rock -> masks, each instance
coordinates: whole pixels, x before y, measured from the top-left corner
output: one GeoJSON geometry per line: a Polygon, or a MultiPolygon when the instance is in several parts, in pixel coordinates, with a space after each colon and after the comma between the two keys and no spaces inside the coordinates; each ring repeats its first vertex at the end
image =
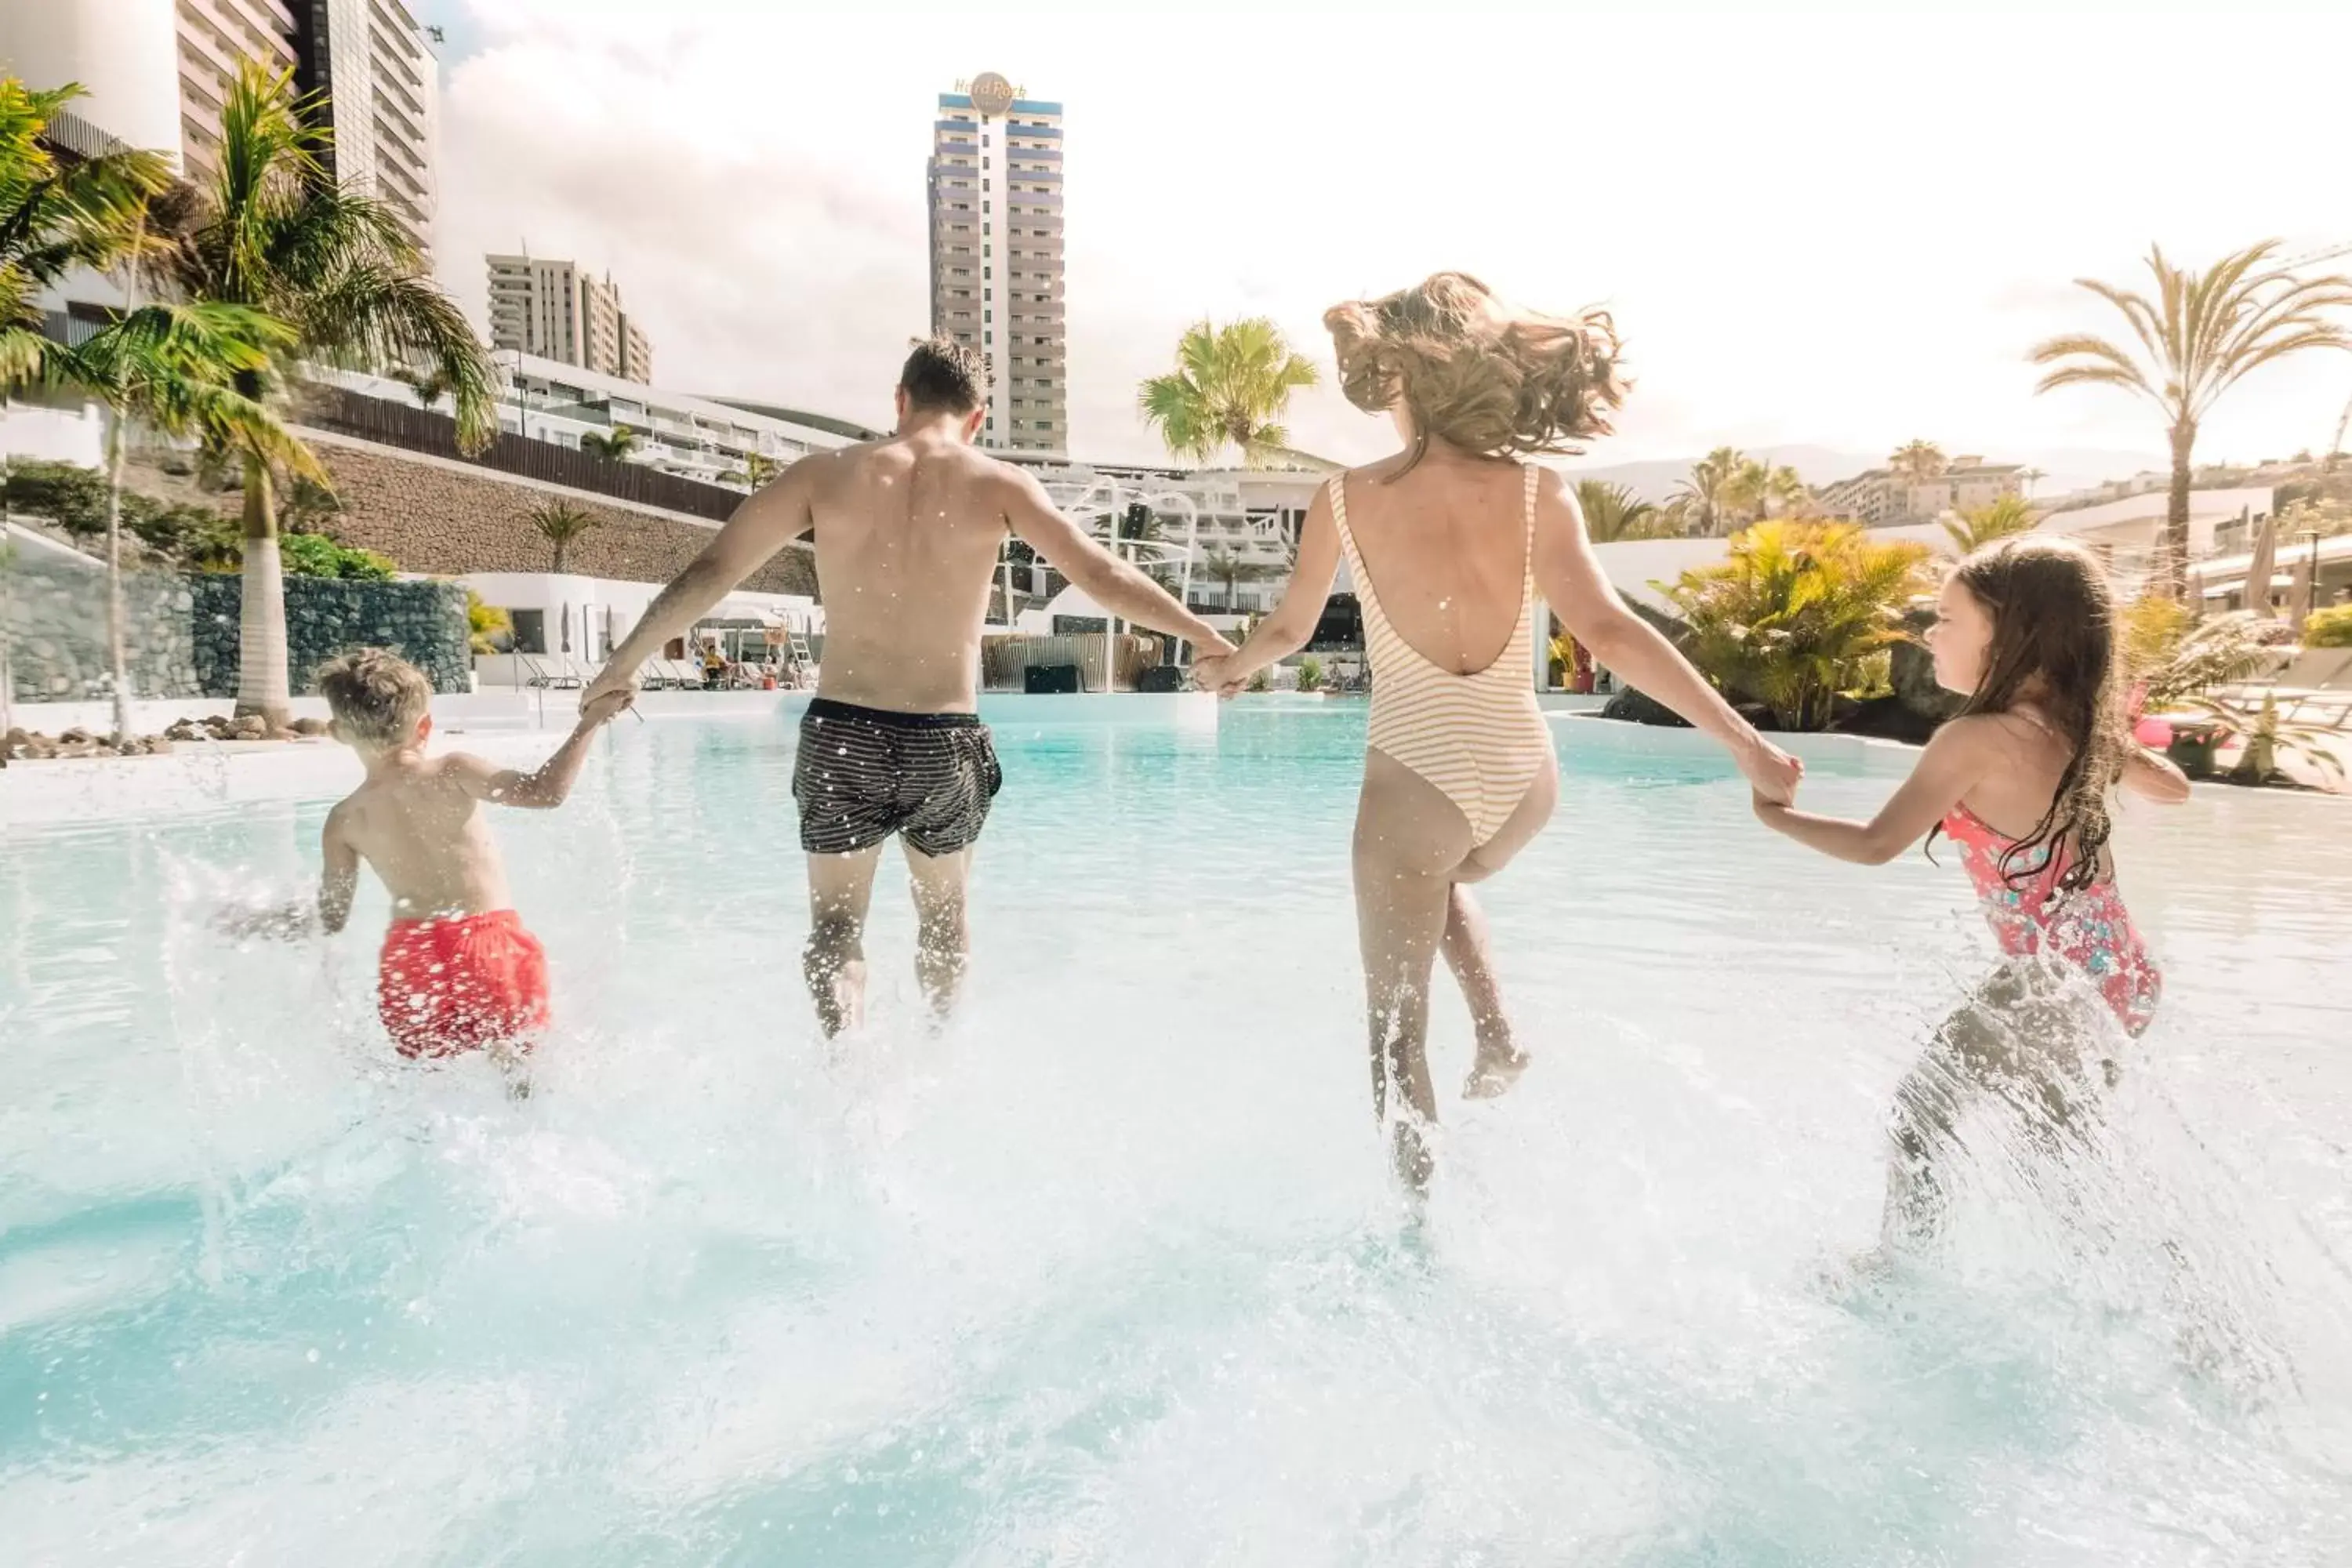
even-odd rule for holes
{"type": "Polygon", "coordinates": [[[30,754],[29,748],[31,737],[22,727],[11,727],[0,740],[0,758],[26,756],[30,754]]]}
{"type": "Polygon", "coordinates": [[[228,734],[236,740],[257,741],[271,738],[270,728],[266,719],[259,714],[248,714],[235,720],[229,724],[228,734]]]}
{"type": "Polygon", "coordinates": [[[1686,721],[1662,704],[1629,686],[1612,696],[1601,710],[1601,718],[1666,727],[1689,727],[1686,721]]]}
{"type": "Polygon", "coordinates": [[[304,737],[319,737],[327,735],[331,729],[331,721],[311,717],[304,717],[294,721],[291,729],[294,734],[304,737]]]}
{"type": "Polygon", "coordinates": [[[1937,727],[1939,721],[1917,711],[1898,696],[1890,694],[1858,703],[1832,726],[1839,731],[1916,744],[1924,743],[1937,727]]]}
{"type": "Polygon", "coordinates": [[[209,738],[209,732],[197,721],[191,718],[183,718],[173,722],[164,732],[164,738],[169,741],[181,742],[190,742],[209,738]]]}
{"type": "Polygon", "coordinates": [[[152,736],[146,739],[143,743],[145,753],[152,755],[168,755],[173,751],[173,742],[166,736],[152,736]]]}
{"type": "Polygon", "coordinates": [[[1889,681],[1895,699],[1900,702],[1909,722],[1926,725],[1920,738],[1959,711],[1965,699],[1941,689],[1935,681],[1932,655],[1920,639],[1934,623],[1934,611],[1927,607],[1906,611],[1901,625],[1906,637],[1891,647],[1889,681]]]}
{"type": "Polygon", "coordinates": [[[216,739],[228,737],[233,728],[233,721],[228,716],[217,714],[205,716],[202,722],[207,731],[216,739]]]}
{"type": "Polygon", "coordinates": [[[94,738],[88,731],[77,726],[66,730],[57,738],[61,745],[75,745],[90,743],[94,738]]]}

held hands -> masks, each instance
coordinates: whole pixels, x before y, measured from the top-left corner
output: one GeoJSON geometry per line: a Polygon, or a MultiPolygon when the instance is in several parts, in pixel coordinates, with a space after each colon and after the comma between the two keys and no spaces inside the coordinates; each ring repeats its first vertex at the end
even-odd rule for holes
{"type": "Polygon", "coordinates": [[[583,730],[594,729],[613,721],[625,710],[632,709],[635,699],[635,682],[630,680],[615,689],[601,689],[592,687],[584,693],[581,706],[578,725],[583,730]]]}
{"type": "Polygon", "coordinates": [[[1738,768],[1750,784],[1759,809],[1764,805],[1787,806],[1792,805],[1803,771],[1802,763],[1759,735],[1738,752],[1738,768]]]}
{"type": "MultiPolygon", "coordinates": [[[[616,662],[609,662],[583,691],[582,697],[582,716],[584,723],[591,706],[616,695],[623,696],[632,702],[637,688],[636,672],[634,668],[626,668],[616,662]]],[[[617,715],[619,709],[615,708],[595,721],[601,723],[617,715]]]]}

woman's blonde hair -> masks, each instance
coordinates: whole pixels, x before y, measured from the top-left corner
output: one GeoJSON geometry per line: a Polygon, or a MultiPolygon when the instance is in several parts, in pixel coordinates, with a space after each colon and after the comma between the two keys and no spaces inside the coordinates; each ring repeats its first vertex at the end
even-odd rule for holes
{"type": "Polygon", "coordinates": [[[1617,367],[1621,345],[1609,314],[1596,310],[1564,319],[1506,307],[1482,281],[1463,272],[1442,272],[1410,289],[1375,300],[1342,303],[1325,312],[1324,322],[1332,334],[1343,392],[1353,405],[1368,412],[1386,412],[1402,399],[1412,414],[1417,443],[1404,468],[1415,464],[1432,436],[1465,451],[1495,457],[1575,453],[1584,441],[1611,433],[1607,414],[1621,403],[1627,388],[1617,367]]]}

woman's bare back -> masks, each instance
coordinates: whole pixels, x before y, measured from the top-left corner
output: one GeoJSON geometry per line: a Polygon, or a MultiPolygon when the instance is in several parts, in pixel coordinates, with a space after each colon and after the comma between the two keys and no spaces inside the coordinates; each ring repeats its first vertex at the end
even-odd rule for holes
{"type": "Polygon", "coordinates": [[[1490,667],[1508,645],[1527,595],[1528,550],[1522,467],[1507,459],[1472,458],[1433,450],[1400,476],[1401,458],[1349,472],[1347,482],[1347,522],[1380,605],[1402,640],[1428,661],[1455,674],[1472,674],[1490,667]]]}

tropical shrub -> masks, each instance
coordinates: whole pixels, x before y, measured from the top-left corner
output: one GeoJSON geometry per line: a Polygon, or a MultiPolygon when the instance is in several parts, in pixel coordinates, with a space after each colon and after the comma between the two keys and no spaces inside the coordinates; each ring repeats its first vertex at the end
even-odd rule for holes
{"type": "Polygon", "coordinates": [[[1857,524],[1775,521],[1757,524],[1731,538],[1728,561],[1684,573],[1675,584],[1659,585],[1680,610],[1688,630],[1687,650],[1695,664],[1729,695],[1763,703],[1785,730],[1822,729],[1829,723],[1837,697],[1858,685],[1885,680],[1885,662],[1874,658],[1903,638],[1902,610],[1926,585],[1927,548],[1908,542],[1881,542],[1857,524]]]}
{"type": "Polygon", "coordinates": [[[390,581],[398,569],[389,558],[364,549],[340,545],[321,533],[285,534],[279,542],[284,571],[288,574],[349,580],[390,581]]]}
{"type": "Polygon", "coordinates": [[[2301,639],[2305,647],[2318,648],[2352,647],[2352,604],[2316,610],[2306,618],[2301,639]]]}
{"type": "Polygon", "coordinates": [[[1303,692],[1318,690],[1323,683],[1324,672],[1321,661],[1317,656],[1309,655],[1303,658],[1298,668],[1297,689],[1303,692]]]}
{"type": "Polygon", "coordinates": [[[2039,520],[2031,504],[2019,496],[2002,496],[1989,504],[1958,512],[1957,520],[1943,521],[1942,526],[1957,554],[1964,557],[1999,540],[2031,531],[2039,520]]]}
{"type": "Polygon", "coordinates": [[[99,470],[68,463],[41,460],[15,460],[8,463],[4,493],[8,511],[43,519],[75,538],[90,538],[105,533],[107,483],[99,470]]]}
{"type": "Polygon", "coordinates": [[[512,647],[512,620],[507,609],[488,604],[470,589],[466,592],[471,651],[479,656],[507,651],[512,647]]]}
{"type": "Polygon", "coordinates": [[[2144,710],[2157,712],[2200,699],[2218,688],[2243,682],[2269,668],[2276,660],[2268,625],[2248,612],[2235,612],[2196,623],[2188,609],[2155,595],[2137,602],[2126,614],[2125,649],[2130,679],[2144,689],[2144,710]]]}

